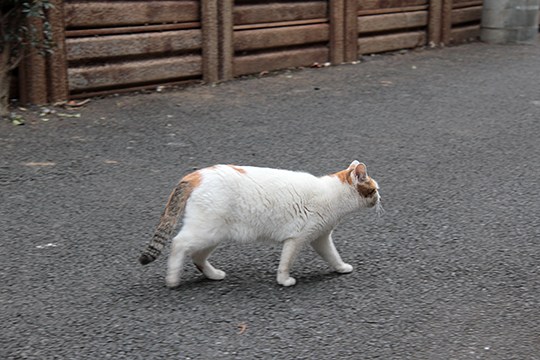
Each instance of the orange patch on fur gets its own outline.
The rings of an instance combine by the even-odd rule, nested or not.
[[[374,194],[377,189],[375,182],[371,179],[369,177],[366,181],[357,185],[357,191],[364,197],[370,197]]]
[[[246,170],[240,167],[239,167],[232,165],[227,165],[232,168],[241,174],[245,174],[246,172]]]
[[[333,174],[330,176],[336,176],[342,183],[347,184],[352,184],[351,172],[355,169],[347,169]]]
[[[188,183],[191,188],[192,189],[198,187],[200,184],[202,179],[201,175],[199,171],[196,171],[189,174],[188,174],[182,178],[181,182]]]

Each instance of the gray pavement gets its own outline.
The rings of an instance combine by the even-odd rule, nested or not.
[[[283,72],[259,79],[249,78],[218,85],[98,99],[75,111],[81,118],[52,117],[46,122],[26,112],[27,125],[0,124],[0,324],[0,359],[540,359],[540,192],[540,46],[493,46],[477,43],[458,47],[372,57],[357,65]],[[379,181],[386,211],[382,218],[367,209],[344,222],[335,233],[336,246],[356,270],[350,275],[336,275],[309,249],[303,252],[292,271],[299,284],[283,289],[274,282],[280,248],[263,245],[224,245],[213,256],[214,263],[229,274],[221,283],[206,280],[190,265],[180,288],[171,291],[164,284],[166,255],[144,268],[137,263],[138,255],[151,236],[169,192],[181,176],[192,169],[222,163],[278,167],[324,174],[345,168],[354,158],[366,162],[371,175]]]

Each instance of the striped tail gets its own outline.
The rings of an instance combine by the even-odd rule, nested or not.
[[[159,223],[152,239],[139,258],[139,262],[143,265],[153,262],[161,253],[163,248],[169,240],[178,220],[183,213],[185,208],[186,202],[192,190],[192,184],[188,181],[182,180],[175,188],[170,195],[168,201],[160,219]]]

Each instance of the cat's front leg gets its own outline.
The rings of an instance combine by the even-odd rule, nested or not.
[[[302,246],[302,242],[298,239],[289,239],[284,242],[280,261],[277,274],[277,280],[278,284],[285,286],[292,286],[296,284],[296,280],[290,276],[290,270],[295,259],[299,251]]]
[[[323,235],[311,243],[311,244],[315,251],[339,273],[349,273],[353,271],[352,265],[345,263],[341,258],[333,242],[332,238],[331,233]]]

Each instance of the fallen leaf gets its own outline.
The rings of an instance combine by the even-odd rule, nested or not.
[[[48,114],[53,113],[53,111],[51,109],[47,108],[42,108],[41,111],[40,116],[44,116]]]
[[[61,117],[74,118],[79,118],[82,116],[80,115],[82,114],[78,113],[73,114],[61,113],[56,114]]]
[[[23,165],[30,166],[54,166],[57,164],[53,162],[28,162]]]
[[[243,323],[238,324],[238,326],[240,330],[238,334],[238,335],[242,335],[247,329],[247,324]]]
[[[25,123],[24,119],[20,116],[16,116],[11,119],[11,123],[16,126],[24,125]]]
[[[65,105],[66,105],[69,107],[79,107],[83,106],[91,101],[90,99],[86,99],[78,102],[74,100],[72,100],[68,101]]]

